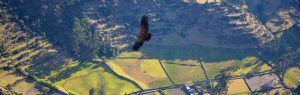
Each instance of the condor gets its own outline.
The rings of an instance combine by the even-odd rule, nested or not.
[[[137,37],[136,43],[135,41],[133,48],[131,49],[134,51],[138,51],[141,46],[142,46],[145,41],[149,41],[151,38],[151,33],[148,33],[149,28],[148,25],[148,17],[146,16],[142,16],[141,22],[140,25],[140,31]]]

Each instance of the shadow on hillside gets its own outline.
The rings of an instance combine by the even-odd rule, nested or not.
[[[258,55],[259,50],[257,49],[240,49],[220,48],[216,48],[200,46],[196,47],[182,47],[162,46],[155,46],[151,45],[153,46],[144,46],[141,50],[146,57],[160,59],[173,60],[177,59],[184,60],[191,59],[198,60],[202,58],[203,61],[210,62],[215,62],[228,60],[235,59],[242,59],[248,56],[254,56],[259,57],[259,53]]]
[[[238,59],[236,60],[242,59],[248,56],[252,56],[256,57],[265,62],[271,61],[275,61],[279,58],[289,53],[289,52],[293,52],[299,49],[300,47],[299,42],[300,44],[300,39],[297,38],[300,36],[300,33],[295,31],[300,30],[299,26],[293,26],[292,28],[285,31],[283,33],[281,38],[271,43],[265,48],[264,49],[260,48],[238,49],[228,48],[221,48],[202,46],[180,46],[182,47],[175,46],[177,47],[171,46],[163,46],[146,44],[141,48],[141,52],[148,58],[153,58],[171,60],[179,59],[183,60],[190,59],[198,60],[202,57],[203,61],[210,62],[216,62],[234,59]]]
[[[37,58],[33,61],[31,66],[29,66],[26,70],[29,74],[33,74],[35,76],[40,79],[47,79],[47,78],[52,82],[58,81],[62,79],[64,79],[70,77],[71,73],[79,71],[83,68],[89,66],[86,64],[81,64],[79,62],[77,66],[76,63],[78,62],[73,62],[73,61],[70,63],[65,60],[71,58],[72,58],[68,52],[64,51],[59,51],[56,53],[48,53],[45,55]],[[52,74],[54,73],[55,75]],[[73,66],[74,65],[76,66]]]

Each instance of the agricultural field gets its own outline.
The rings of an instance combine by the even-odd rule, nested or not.
[[[173,88],[175,89],[168,89],[163,91],[164,94],[169,95],[184,95],[185,93],[182,89],[178,88]]]
[[[139,90],[136,86],[126,80],[120,78],[115,75],[107,68],[103,65],[104,63],[97,61],[90,63],[85,62],[85,63],[80,62],[67,57],[60,54],[55,54],[59,57],[56,57],[55,55],[42,58],[35,62],[34,66],[30,67],[27,71],[28,71],[35,74],[39,79],[47,82],[50,83],[56,87],[60,90],[64,92],[80,95],[87,95],[92,93],[96,94],[103,93],[107,95],[112,95],[110,94],[118,95],[122,95],[126,93],[128,93]],[[31,68],[41,68],[39,69],[29,69]],[[43,68],[48,70],[40,70],[43,69]],[[41,65],[40,62],[44,62]],[[39,72],[37,73],[33,73],[35,72]],[[57,61],[52,61],[55,60]]]
[[[228,85],[228,90],[227,94],[230,95],[237,95],[235,94],[242,95],[247,95],[251,92],[250,91],[245,82],[243,79],[236,79],[232,80],[229,80]]]
[[[91,66],[84,68],[77,72],[74,72],[69,78],[63,79],[53,84],[64,89],[68,92],[81,95],[87,95],[92,93],[96,94],[103,93],[107,95],[110,95],[115,94],[119,95],[132,92],[137,90],[139,89],[129,82],[121,79],[117,77],[108,71],[101,67],[93,67],[96,65],[91,65]]]
[[[166,75],[160,76],[165,73],[159,65],[159,61],[156,59],[151,59],[147,55],[140,52],[124,52],[112,59],[107,62],[114,71],[123,76],[129,79],[134,81],[138,84],[143,88],[148,88],[151,83],[150,88],[169,85],[172,84],[167,79]],[[174,60],[164,60],[164,59],[160,61],[162,65],[166,70],[167,73],[170,77],[175,83],[187,83],[197,81],[206,80],[205,76],[198,60],[182,60],[178,59]],[[216,62],[203,62],[203,65],[206,71],[209,78],[212,79],[222,70],[228,67],[236,66],[240,69],[233,71],[233,75],[240,75],[252,72],[254,68],[261,72],[272,69],[267,65],[261,63],[258,58],[249,56],[239,60],[232,60]],[[152,82],[162,78],[165,80],[157,86],[153,86]],[[247,68],[246,65],[250,65]]]
[[[298,67],[292,67],[294,68],[290,68],[285,72],[284,77],[284,81],[287,85],[295,88],[299,85],[300,85],[300,75],[299,77],[300,72],[300,68]]]
[[[200,63],[194,60],[181,60],[167,61],[163,60],[161,62],[166,70],[166,71],[171,78],[175,83],[186,83],[198,81],[204,80],[206,79],[204,74],[200,66]]]
[[[262,64],[262,66],[260,63],[256,63],[256,64],[249,66],[244,66],[235,71],[232,72],[232,75],[235,76],[245,75],[249,73],[251,73],[255,71],[259,72],[263,72],[269,70],[271,70],[271,67],[266,64]]]
[[[262,72],[267,71],[272,69],[272,67],[266,64],[262,64],[264,65],[259,66],[259,72]]]
[[[280,81],[277,75],[273,74],[267,74],[263,75],[257,76],[246,78],[245,79],[249,86],[252,91],[263,91],[270,90],[270,89],[282,87],[282,84],[281,86]]]
[[[160,65],[158,60],[156,59],[148,59],[142,58],[142,54],[139,52],[126,52],[122,53],[118,56],[116,58],[110,59],[107,63],[116,73],[129,79],[134,81],[138,84],[143,88],[151,88],[169,85],[171,85],[171,83],[168,79],[161,66]]]
[[[253,94],[257,95],[255,94],[266,95],[293,95],[291,91],[288,89],[280,88],[276,88],[268,91],[257,92]]]
[[[40,58],[34,62],[33,66],[31,66],[26,70],[30,73],[34,74],[39,80],[44,81],[56,87],[60,90],[66,93],[70,93],[78,95],[87,95],[91,93],[97,94],[102,93],[106,95],[116,94],[117,95],[122,95],[126,93],[128,93],[139,90],[138,87],[137,87],[128,81],[123,79],[119,77],[113,73],[111,71],[109,68],[105,67],[104,63],[100,61],[90,62],[81,62],[67,57],[59,53],[60,54],[49,55],[45,57]],[[35,68],[39,68],[40,69],[35,69]]]
[[[222,70],[228,67],[233,66],[234,66],[235,62],[234,60],[229,60],[231,61],[226,61],[214,63],[210,63],[204,62],[203,65],[209,78],[212,79]]]
[[[245,57],[245,58],[238,60],[231,60],[216,62],[204,62],[203,66],[204,66],[206,71],[209,78],[213,78],[222,70],[226,68],[234,66],[238,67],[238,70],[232,71],[232,75],[235,76],[236,76],[252,72],[254,67],[255,65],[256,67],[258,60],[259,62],[259,59],[255,57]],[[268,66],[262,65],[264,67],[260,70],[266,70],[271,69]],[[246,67],[244,66],[247,65],[251,65],[249,64],[254,64],[254,66]]]

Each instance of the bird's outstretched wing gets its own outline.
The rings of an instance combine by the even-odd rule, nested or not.
[[[135,43],[134,42],[133,51],[138,51],[141,46],[142,46],[146,39],[146,41],[149,41],[151,38],[151,33],[148,33],[149,28],[148,23],[148,18],[147,16],[143,16],[141,22],[140,27],[140,31],[137,39]]]

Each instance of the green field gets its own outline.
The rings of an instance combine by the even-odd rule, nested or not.
[[[233,76],[237,76],[247,74],[252,72],[256,70],[256,71],[261,72],[272,69],[271,68],[271,67],[266,64],[261,62],[258,58],[249,56],[250,57],[246,57],[240,60],[231,60],[216,62],[204,62],[204,66],[206,71],[209,78],[213,78],[222,70],[226,68],[234,66],[237,67],[237,70],[232,71],[231,75]]]
[[[209,78],[213,78],[222,70],[229,67],[233,66],[242,67],[247,64],[255,63],[257,59],[258,58],[252,57],[246,57],[240,60],[231,60],[216,62],[210,63],[212,62],[204,62],[204,66],[206,70],[207,74]]]
[[[96,68],[92,68],[93,66],[92,64],[90,67],[84,68],[79,71],[72,74],[71,75],[70,77],[54,83],[54,85],[59,86],[63,88],[68,92],[69,92],[80,95],[88,95],[89,93],[93,93],[97,94],[100,93],[104,93],[107,95],[113,95],[111,94],[118,95],[123,95],[123,94],[132,92],[137,90],[139,89],[132,84],[131,83],[124,80],[120,79],[111,73],[105,70],[104,68],[100,67]]]
[[[202,80],[206,79],[204,74],[198,62],[193,60],[176,60],[172,61],[162,61],[162,63],[168,74],[175,83],[182,83],[193,82]]]
[[[107,62],[110,67],[118,74],[136,82],[138,84],[143,88],[151,88],[163,86],[170,85],[171,83],[168,79],[166,75],[160,65],[158,60],[156,59],[145,59],[141,58],[142,56],[143,55],[139,52],[124,52],[115,58],[111,59]]]
[[[112,73],[110,69],[105,67],[104,64],[99,61],[91,62],[81,62],[68,58],[64,58],[62,61],[60,56],[54,56],[56,55],[52,56],[49,56],[36,61],[34,66],[29,67],[27,70],[30,73],[34,73],[37,78],[42,81],[44,81],[51,84],[56,87],[60,90],[64,92],[80,95],[89,95],[89,93],[100,94],[98,93],[103,93],[106,95],[121,95],[135,91],[136,91],[140,90],[134,85],[128,81],[123,79]],[[43,62],[43,65],[38,63]],[[40,69],[35,69],[38,68]]]

